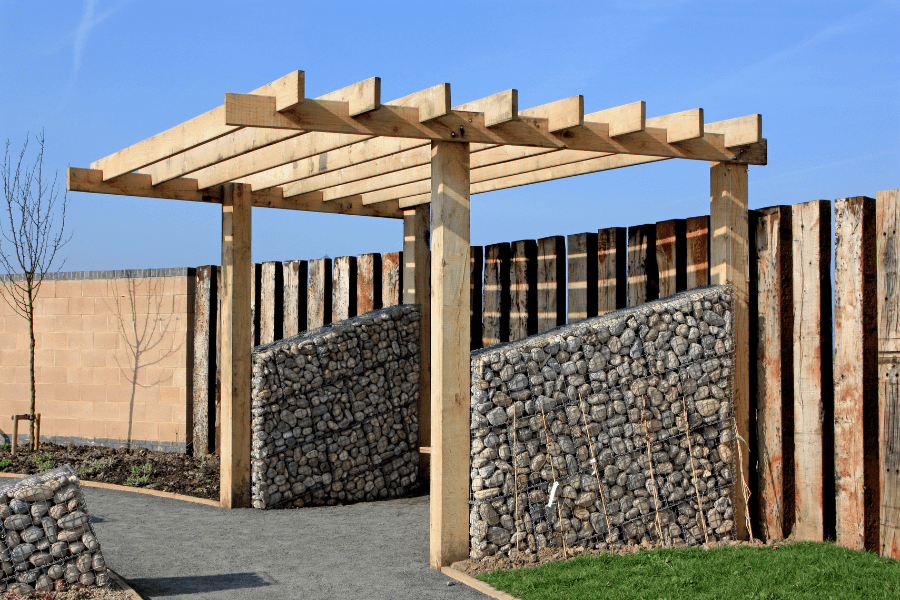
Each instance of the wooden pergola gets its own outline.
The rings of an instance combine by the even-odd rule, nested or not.
[[[766,165],[766,140],[762,138],[760,114],[704,124],[702,108],[647,119],[643,101],[585,114],[582,95],[519,111],[516,89],[459,105],[451,104],[450,84],[443,84],[382,104],[379,78],[372,78],[314,99],[305,97],[304,72],[297,71],[248,94],[226,94],[224,105],[82,168],[68,169],[68,190],[221,204],[222,212],[221,503],[226,508],[250,506],[251,392],[250,334],[251,206],[404,219],[404,301],[422,304],[421,443],[431,462],[430,563],[436,569],[468,556],[469,533],[470,301],[469,289],[470,195],[589,173],[675,158],[710,161],[711,235],[711,282],[735,285],[736,318],[735,414],[740,434],[748,435],[747,164]],[[739,470],[736,496],[740,515],[743,504],[741,489],[750,472],[746,460]],[[736,518],[739,536],[747,535],[743,519]]]

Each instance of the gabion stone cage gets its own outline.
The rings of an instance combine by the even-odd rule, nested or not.
[[[732,291],[727,285],[694,290],[569,325],[512,343],[483,349],[472,354],[470,556],[476,559],[500,554],[511,557],[548,547],[585,548],[621,547],[626,544],[691,545],[734,537],[734,457],[737,450],[732,397],[733,374]]]
[[[39,474],[24,478],[13,485],[0,489],[0,562],[3,572],[0,582],[0,591],[16,591],[21,595],[36,591],[63,591],[73,586],[104,586],[109,583],[109,577],[98,539],[93,530],[77,474],[68,464]]]

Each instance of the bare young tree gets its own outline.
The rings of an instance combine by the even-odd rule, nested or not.
[[[122,294],[116,284],[114,293],[115,311],[119,332],[124,342],[127,360],[124,365],[116,356],[116,361],[121,371],[132,386],[129,408],[127,439],[127,447],[131,448],[134,405],[137,387],[149,388],[159,384],[159,380],[147,383],[138,383],[141,368],[154,365],[179,351],[182,344],[172,348],[158,347],[164,341],[173,319],[174,298],[170,298],[171,306],[168,311],[163,311],[163,295],[160,288],[161,283],[160,279],[148,279],[146,294],[140,294],[136,278],[127,278],[125,294]],[[119,297],[128,298],[128,307],[124,310]],[[146,311],[138,299],[143,296],[147,299]]]
[[[0,288],[0,294],[13,310],[28,321],[30,345],[29,363],[30,369],[30,435],[33,444],[35,433],[35,350],[34,317],[35,300],[45,277],[50,270],[58,251],[72,238],[64,238],[67,197],[64,193],[61,207],[57,207],[58,193],[56,172],[51,183],[43,177],[44,132],[35,137],[39,147],[33,165],[26,164],[27,138],[14,168],[8,140],[1,171],[7,219],[0,219],[0,263],[7,273]],[[58,229],[54,224],[54,212],[62,214]],[[13,277],[19,273],[23,277]]]

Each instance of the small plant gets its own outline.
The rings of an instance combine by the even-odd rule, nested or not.
[[[85,478],[90,475],[103,470],[112,466],[114,462],[114,458],[107,458],[105,459],[99,459],[88,464],[83,465],[77,469],[77,472],[81,478]]]
[[[153,466],[150,462],[142,466],[134,465],[131,466],[131,474],[125,482],[126,485],[134,487],[146,485],[153,471]]]
[[[0,446],[0,450],[9,450],[10,448],[10,443],[5,443],[1,445]]]
[[[45,454],[36,454],[31,456],[31,462],[35,464],[41,471],[44,471],[52,469],[56,466],[51,453]]]
[[[8,467],[13,463],[10,459],[2,459],[4,460],[0,460],[0,469],[4,469]]]

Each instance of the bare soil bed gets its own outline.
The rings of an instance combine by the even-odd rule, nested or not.
[[[0,472],[23,474],[34,474],[69,463],[82,480],[107,483],[168,492],[200,498],[219,500],[219,458],[215,456],[197,458],[186,454],[150,451],[142,448],[114,449],[96,446],[62,446],[46,442],[41,444],[38,453],[21,447],[13,457],[7,444],[0,448]]]

